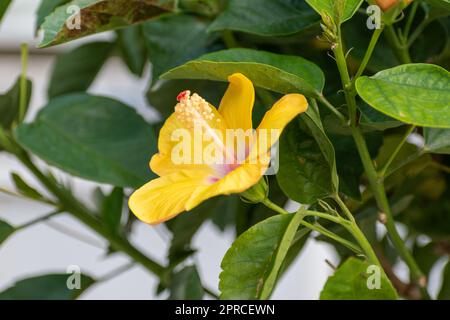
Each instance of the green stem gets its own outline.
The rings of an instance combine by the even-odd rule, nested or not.
[[[410,12],[409,11],[408,19],[405,26],[403,33],[403,37],[406,39],[408,39],[409,34],[418,8],[420,4],[420,2],[418,1],[414,1],[414,3],[412,4]]]
[[[226,30],[222,32],[222,39],[225,44],[227,48],[234,48],[239,47],[239,45],[235,37],[234,36],[233,32],[229,30]]]
[[[384,29],[384,26],[379,29],[375,29],[375,30],[372,36],[367,50],[358,70],[354,78],[352,85],[354,85],[354,81],[362,75],[366,68],[369,62],[378,41]]]
[[[21,53],[22,71],[20,79],[20,88],[19,111],[19,123],[21,123],[25,117],[27,105],[27,75],[28,53],[28,48],[27,44],[22,44],[21,49]]]
[[[59,209],[55,211],[43,216],[26,223],[20,226],[16,227],[17,230],[24,229],[33,225],[46,221],[55,216],[63,212],[63,211]]]
[[[117,250],[125,253],[160,278],[163,284],[168,284],[168,279],[165,278],[165,268],[146,256],[129,243],[127,240],[117,235],[115,235],[105,230],[102,225],[84,205],[79,202],[69,193],[51,179],[42,173],[34,164],[26,153],[23,151],[15,155],[54,196],[58,198],[65,210],[100,235],[107,239],[113,248]]]
[[[353,136],[371,188],[378,205],[380,209],[386,214],[387,218],[386,228],[396,248],[409,267],[413,277],[419,283],[424,282],[419,280],[423,279],[423,274],[411,254],[406,247],[404,242],[399,235],[395,225],[392,212],[389,205],[383,183],[384,182],[379,180],[378,175],[372,160],[365,140],[361,131],[356,122],[356,94],[350,84],[350,78],[344,54],[343,53],[342,39],[339,34],[339,42],[335,49],[336,62],[341,76],[347,104],[351,115],[351,131]],[[361,238],[360,232],[356,230],[357,226],[354,222],[354,234],[358,241],[364,242],[360,244],[364,250],[371,249],[367,254],[371,259],[375,261],[376,255],[372,254],[373,250]],[[386,30],[392,35],[393,29],[389,25]],[[398,40],[396,36],[394,31],[395,39]]]
[[[397,35],[392,25],[390,25],[385,28],[386,29],[386,33],[385,34],[388,41],[398,60],[403,64],[407,64],[412,62],[409,52],[408,45],[400,42],[400,40]]]
[[[320,102],[332,112],[343,124],[347,123],[347,120],[345,116],[336,108],[327,100],[323,94],[320,94],[317,98]]]
[[[416,126],[409,126],[409,127],[405,133],[401,140],[387,161],[379,171],[377,175],[381,178],[386,176],[385,175],[388,169],[397,156],[400,151],[406,142],[410,134],[414,131],[415,127]]]
[[[379,208],[381,210],[386,214],[386,227],[390,237],[394,245],[402,258],[407,264],[410,269],[413,279],[417,281],[417,283],[422,283],[424,276],[408,249],[406,248],[405,243],[399,234],[396,228],[393,214],[388,201],[382,179],[380,179],[370,156],[366,142],[359,128],[353,128],[352,132],[358,149],[369,183]]]
[[[409,38],[407,43],[407,47],[410,48],[414,43],[417,39],[423,32],[430,23],[434,21],[435,18],[433,17],[431,18],[427,18],[422,21],[418,27],[417,27]]]

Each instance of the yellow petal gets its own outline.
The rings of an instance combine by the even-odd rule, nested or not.
[[[265,173],[269,163],[258,163],[257,164],[245,163],[240,166],[215,183],[206,188],[201,192],[199,192],[194,196],[190,198],[186,205],[187,211],[195,207],[205,200],[220,195],[228,195],[243,192],[257,183]]]
[[[129,200],[129,206],[133,213],[141,220],[149,224],[157,224],[166,221],[187,210],[186,205],[190,199],[195,197],[209,187],[208,176],[198,174],[198,172],[186,171],[180,171],[176,173],[158,178],[151,181],[133,193]]]
[[[235,73],[228,78],[229,86],[220,104],[219,111],[225,120],[228,128],[233,129],[242,129],[246,130],[252,128],[252,111],[255,97],[255,93],[253,85],[251,81],[241,73]]]
[[[308,103],[305,97],[300,94],[289,94],[284,96],[278,101],[273,106],[264,116],[257,130],[258,142],[262,138],[266,138],[268,142],[266,147],[270,148],[279,138],[286,125],[298,115],[306,111],[308,107]],[[259,150],[259,154],[267,152],[267,148],[266,150]],[[264,137],[260,136],[264,133]]]
[[[151,160],[150,164],[151,170],[160,176],[170,174],[180,170],[211,170],[208,166],[204,164],[195,163],[195,153],[199,151],[194,149],[194,141],[195,137],[193,128],[189,127],[182,121],[178,118],[176,113],[173,113],[165,122],[160,131],[158,142],[159,153],[154,155]],[[215,118],[205,121],[211,132],[217,133],[216,136],[219,140],[224,137],[226,128],[224,119],[212,105],[211,108]],[[172,150],[186,138],[190,140],[190,157],[192,161],[180,164],[179,161],[173,161]],[[174,134],[178,129],[182,129],[187,135],[187,137],[180,137],[174,140]],[[212,143],[210,141],[202,141],[204,145]],[[203,150],[202,146],[199,150]]]

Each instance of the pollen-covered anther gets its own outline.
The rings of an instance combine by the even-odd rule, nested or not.
[[[205,122],[212,120],[216,117],[215,116],[211,107],[208,102],[196,93],[192,94],[189,90],[187,90],[180,93],[177,97],[178,103],[175,107],[175,111],[178,121],[184,122],[187,127],[191,128],[197,125],[205,124]]]

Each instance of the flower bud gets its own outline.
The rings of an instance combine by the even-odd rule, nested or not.
[[[267,198],[269,189],[269,187],[265,178],[261,178],[259,182],[249,189],[244,192],[240,194],[243,199],[243,200],[247,201],[251,203],[259,203],[263,201]]]
[[[385,12],[389,10],[395,6],[401,3],[403,6],[403,8],[410,4],[413,1],[411,0],[375,0],[376,4]]]

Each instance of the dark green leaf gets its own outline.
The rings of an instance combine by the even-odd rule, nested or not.
[[[450,0],[429,0],[426,2],[428,2],[432,5],[437,7],[441,9],[443,9],[449,12],[450,12]]]
[[[147,60],[147,52],[144,39],[143,37],[142,26],[138,25],[121,29],[117,31],[117,40],[122,57],[131,72],[139,77],[142,76]]]
[[[15,185],[16,189],[22,194],[30,198],[39,200],[43,198],[42,194],[32,187],[26,182],[17,174],[12,172],[11,176]]]
[[[209,31],[218,31],[229,30],[238,31],[255,34],[263,36],[279,36],[292,34],[311,27],[320,21],[320,17],[303,1],[282,0],[230,0],[226,9],[211,25]]]
[[[77,298],[96,281],[90,277],[85,275],[80,274],[80,289],[74,289],[72,290],[68,288],[68,284],[73,284],[70,277],[74,277],[76,274],[51,274],[24,279],[19,281],[13,286],[0,293],[0,300],[72,300]]]
[[[105,197],[102,204],[101,211],[102,222],[104,226],[110,233],[114,234],[118,234],[120,230],[120,225],[122,216],[124,195],[122,188],[114,187],[110,194]]]
[[[115,29],[148,20],[170,11],[173,7],[173,1],[169,0],[117,0],[113,1],[103,0],[73,0],[65,5],[59,7],[47,17],[41,27],[44,31],[44,37],[39,47],[45,47],[63,43],[85,36],[101,32]],[[79,16],[79,28],[75,25],[78,21],[76,21]],[[78,7],[79,11],[70,10]]]
[[[59,55],[56,60],[53,68],[50,83],[48,90],[48,96],[51,98],[65,94],[86,91],[92,83],[113,49],[113,44],[109,42],[93,42],[81,46],[69,52]]]
[[[392,118],[382,113],[371,107],[365,103],[361,103],[359,107],[361,114],[361,120],[360,124],[363,130],[368,131],[382,131],[404,125],[402,122]]]
[[[372,107],[383,113],[401,121],[419,126],[446,128],[450,128],[450,75],[448,71],[438,66],[429,64],[409,64],[382,71],[371,77],[359,77],[356,83],[356,88],[360,96]]]
[[[2,0],[2,2],[0,4],[0,21],[1,21],[8,8],[12,1],[13,0]]]
[[[318,143],[302,119],[292,121],[287,127],[280,138],[280,167],[276,177],[281,188],[289,198],[304,204],[310,204],[333,193],[334,189],[332,184],[330,164],[324,155]]]
[[[143,26],[143,30],[146,41],[149,54],[149,58],[152,64],[153,79],[157,80],[161,74],[190,60],[195,59],[207,52],[207,48],[214,40],[217,36],[206,33],[207,26],[206,22],[194,16],[180,15],[166,15],[155,20],[147,22]]]
[[[438,299],[441,300],[450,300],[450,262],[448,262],[445,267],[443,273],[442,285],[440,291],[438,295]]]
[[[274,216],[259,223],[245,232],[234,242],[232,246],[227,252],[222,262],[221,266],[223,270],[220,276],[220,282],[219,286],[221,293],[221,299],[267,299],[270,297],[284,260],[297,231],[299,225],[303,217],[300,211],[298,214],[280,215]]]
[[[189,266],[174,274],[172,280],[172,284],[170,288],[170,293],[169,300],[200,300],[204,297],[204,292],[199,275],[195,266]]]
[[[345,261],[327,281],[324,288],[321,293],[320,299],[325,300],[393,300],[397,299],[397,294],[389,280],[380,268],[380,288],[368,289],[368,282],[371,282],[371,278],[375,277],[377,273],[369,272],[370,264],[364,261],[353,257]]]
[[[4,94],[0,96],[0,126],[6,129],[10,128],[14,121],[17,121],[19,116],[20,102],[20,77],[15,83],[11,89]],[[27,80],[27,91],[26,100],[27,98],[26,106],[27,110],[31,98],[32,88],[32,82],[29,80]]]
[[[67,3],[72,0],[41,0],[40,6],[39,7],[37,11],[37,16],[35,30],[38,31],[38,30],[44,21],[46,17],[52,13],[56,8]]]
[[[267,52],[248,49],[230,49],[204,55],[196,60],[191,61],[164,74],[161,78],[170,79],[203,79],[221,81],[226,81],[231,74],[238,72],[242,73],[248,77],[256,86],[277,92],[284,93],[300,92],[306,95],[313,96],[318,96],[323,88],[325,79],[323,74],[319,67],[305,59],[298,56],[292,56],[275,54]]]
[[[428,128],[424,128],[424,134],[425,142],[424,151],[431,153],[446,154],[450,154],[450,129],[442,129]]]
[[[156,141],[151,127],[131,108],[116,100],[84,94],[74,94],[55,98],[43,109],[39,113],[35,121],[30,124],[24,124],[17,128],[15,134],[19,143],[49,163],[72,174],[91,180],[110,184],[121,187],[139,187],[152,177],[148,165],[149,156],[156,152]]]
[[[11,235],[17,230],[14,227],[2,220],[0,220],[0,245]]]
[[[177,95],[181,92],[188,89],[199,94],[214,106],[218,106],[226,89],[226,84],[222,83],[203,80],[169,80],[171,81],[162,80],[148,90],[147,95],[147,99],[151,106],[158,110],[164,119],[168,118],[168,116],[174,112],[174,108],[177,102],[176,99]]]
[[[428,276],[435,263],[439,260],[440,256],[437,252],[437,246],[435,242],[431,242],[424,246],[420,246],[419,244],[415,243],[413,250],[413,255],[415,260],[424,274]]]

